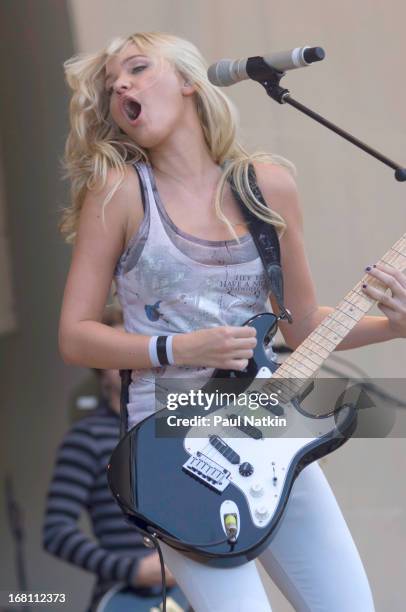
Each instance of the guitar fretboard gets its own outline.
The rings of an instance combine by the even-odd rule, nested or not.
[[[262,387],[268,392],[279,390],[281,401],[288,401],[297,395],[306,384],[308,380],[313,378],[323,363],[350,331],[377,301],[366,295],[361,288],[363,283],[367,283],[372,286],[385,291],[385,286],[375,277],[365,274],[362,278],[337,306],[334,311],[327,315],[313,331],[279,367],[272,376],[271,380]],[[385,254],[379,261],[387,265],[402,271],[406,269],[406,234],[404,234]]]

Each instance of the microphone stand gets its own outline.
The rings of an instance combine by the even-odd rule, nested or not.
[[[24,559],[24,532],[23,519],[21,511],[14,496],[11,475],[6,475],[4,482],[5,495],[7,506],[7,510],[10,528],[15,541],[15,559],[17,578],[17,583],[18,591],[23,593],[28,590]],[[30,612],[31,606],[24,604],[23,606],[24,612]],[[7,610],[12,609],[17,612],[23,609],[19,607],[17,611],[15,607],[4,609]]]
[[[260,83],[265,89],[268,95],[274,100],[281,104],[289,104],[295,108],[329,129],[388,166],[395,170],[394,176],[397,181],[402,182],[406,181],[406,169],[361,141],[320,115],[291,97],[289,90],[280,86],[280,80],[287,73],[278,71],[270,66],[259,56],[251,58],[246,67],[247,73],[252,79]]]

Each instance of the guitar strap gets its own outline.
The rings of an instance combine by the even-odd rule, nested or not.
[[[237,190],[231,175],[229,181],[233,194],[239,203],[244,217],[264,266],[265,271],[270,283],[271,290],[277,302],[280,312],[279,319],[287,319],[290,324],[293,320],[290,311],[284,306],[284,292],[279,239],[275,227],[271,224],[264,221],[251,212],[242,200]],[[267,205],[257,183],[255,170],[252,163],[248,169],[248,178],[251,189],[258,200],[265,206]]]

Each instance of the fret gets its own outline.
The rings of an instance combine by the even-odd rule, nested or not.
[[[306,340],[302,343],[305,347],[315,345],[320,355],[324,356],[324,359],[327,359],[333,349],[331,343],[323,338],[318,334],[317,327]]]
[[[398,241],[394,243],[391,248],[396,250],[404,254],[406,254],[406,234],[404,234]]]
[[[356,290],[352,290],[348,293],[352,295],[350,296],[356,296],[353,298],[349,298],[356,300],[357,304],[357,307],[362,310],[364,314],[368,311],[369,311],[373,303],[373,300],[368,297],[364,294],[362,294]]]
[[[405,260],[406,262],[406,254],[392,247],[390,250],[390,251],[394,252],[399,256],[402,258],[401,261]]]
[[[325,327],[338,334],[338,335],[345,336],[351,328],[349,328],[337,320],[334,312],[326,316],[326,318],[320,323]]]
[[[386,262],[392,264],[396,266],[400,266],[404,265],[406,254],[406,241],[402,241],[393,245],[383,256],[380,261]]]
[[[339,306],[342,312],[346,312],[350,317],[357,321],[364,315],[364,311],[359,308],[346,296]]]
[[[290,377],[295,379],[298,378],[303,378],[304,374],[295,366],[294,360],[290,360],[290,358],[288,358],[283,364],[284,370],[286,370]]]
[[[264,388],[268,388],[268,385],[274,386],[275,381],[279,381],[280,387],[283,391],[292,391],[296,392],[297,384],[297,379],[293,378],[286,372],[281,372],[282,365],[278,370],[274,372],[270,381],[271,382],[267,381]]]
[[[396,266],[398,259],[400,259],[398,255],[390,251],[382,257],[380,261],[392,267],[396,267]]]
[[[381,261],[390,267],[391,267],[398,270],[402,270],[406,269],[404,263],[400,261],[400,256],[397,256],[397,258],[391,257],[390,259],[388,258],[382,258],[382,260]]]
[[[276,378],[284,378],[284,377],[288,378],[292,375],[288,372],[288,366],[286,365],[287,361],[285,359],[285,361],[282,365],[281,363],[280,367],[273,373],[272,378],[278,377]]]
[[[321,345],[315,341],[314,336],[309,336],[306,340],[302,342],[299,348],[304,347],[305,349],[309,348],[312,352],[317,354],[323,358],[323,360],[327,359],[329,357],[330,353],[323,345]],[[311,347],[315,346],[316,348],[314,349]]]
[[[297,376],[293,376],[286,370],[280,372],[281,368],[277,368],[279,369],[275,372],[274,372],[272,376],[271,381],[279,379],[279,380],[283,380],[284,386],[287,392],[291,393],[293,390],[293,394],[296,394],[303,384],[303,379],[299,379]]]
[[[336,320],[342,324],[346,329],[350,330],[353,326],[354,324],[357,320],[346,312],[342,311],[339,304],[336,310],[331,316],[333,316],[335,320]]]
[[[296,358],[295,354],[292,354],[289,358],[289,359],[294,361],[294,362],[299,365],[294,367],[299,367],[303,373],[309,376],[313,373],[314,369],[313,368],[311,369],[305,364],[300,360]]]
[[[319,329],[319,334],[330,341],[331,342],[336,346],[337,344],[341,339],[340,335],[336,332],[329,329],[325,324],[321,323],[318,329]]]
[[[292,384],[287,385],[286,382],[288,380],[292,383],[291,379],[283,379],[283,387],[278,387],[274,378],[275,372],[270,382],[266,383],[262,388],[266,390],[267,393],[274,393],[276,388],[280,390],[277,391],[280,401],[287,403],[292,399],[297,396],[306,384],[308,379],[300,382],[300,384]]]
[[[303,356],[304,359],[308,359],[309,360],[315,365],[319,367],[323,362],[325,358],[324,358],[319,354],[314,352],[314,351],[302,346],[302,344],[296,349],[295,353],[296,352]]]
[[[333,332],[323,331],[327,328],[322,329],[322,324],[320,324],[314,331],[311,335],[312,338],[315,338],[316,342],[325,346],[328,351],[333,351],[337,345],[339,339],[337,335]]]
[[[296,395],[298,391],[298,389],[287,384],[287,380],[291,379],[275,379],[275,372],[272,377],[270,382],[265,383],[262,388],[269,394],[277,392],[281,401],[286,402],[290,401],[290,399]],[[279,380],[280,384],[277,384]]]
[[[401,252],[406,253],[406,234],[404,234],[398,241],[394,243],[391,248],[394,249],[398,250]]]

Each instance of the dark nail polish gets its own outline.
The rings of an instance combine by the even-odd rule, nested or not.
[[[365,269],[366,271],[370,271],[371,270],[371,266],[367,266]]]
[[[365,288],[367,287],[367,284],[363,284],[362,287]]]
[[[373,267],[376,268],[376,265],[374,263]]]

